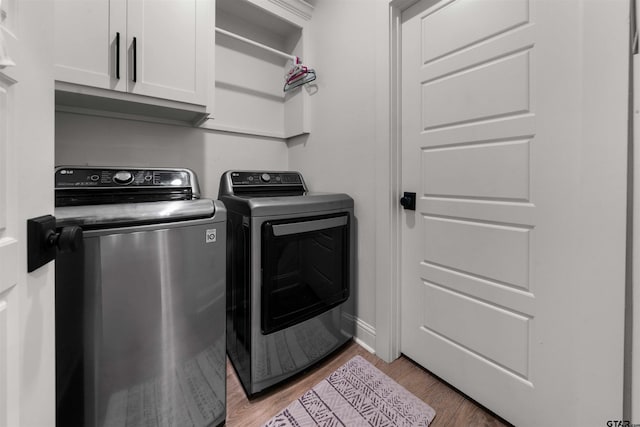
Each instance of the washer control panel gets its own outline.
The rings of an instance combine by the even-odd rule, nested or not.
[[[186,170],[174,169],[120,169],[61,167],[56,170],[55,175],[55,185],[56,189],[70,188],[107,188],[130,187],[166,187],[170,188],[181,187],[188,187],[192,186],[192,172]]]
[[[231,181],[233,186],[245,186],[249,185],[253,186],[260,185],[302,185],[302,180],[298,172],[231,172]]]

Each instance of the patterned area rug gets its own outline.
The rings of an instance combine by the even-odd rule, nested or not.
[[[356,356],[311,389],[266,423],[266,427],[309,426],[344,426],[348,427],[363,426],[381,427],[386,426],[428,426],[435,416],[434,409],[403,388],[360,356]]]

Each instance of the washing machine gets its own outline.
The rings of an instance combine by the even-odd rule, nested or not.
[[[80,247],[73,253],[58,253],[56,260],[56,359],[57,426],[216,426],[224,423],[226,411],[225,303],[226,210],[221,202],[201,198],[196,175],[188,169],[120,167],[116,168],[63,166],[55,169],[55,215],[57,228],[80,226],[83,234]]]
[[[309,193],[302,174],[291,171],[226,171],[221,178],[219,196],[227,208],[227,352],[247,395],[251,397],[310,368],[352,339],[354,332],[353,302],[355,238],[353,199],[345,193]]]

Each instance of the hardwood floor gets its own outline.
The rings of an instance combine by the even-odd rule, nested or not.
[[[435,409],[436,416],[430,427],[475,426],[497,427],[510,425],[456,390],[404,356],[388,364],[352,341],[330,358],[307,373],[249,401],[246,396],[230,362],[227,359],[227,419],[226,426],[231,427],[239,426],[243,427],[260,426],[335,370],[356,355],[360,355],[387,375]]]

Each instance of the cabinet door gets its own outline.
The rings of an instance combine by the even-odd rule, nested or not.
[[[58,0],[55,4],[54,18],[55,42],[54,55],[56,80],[107,89],[126,91],[126,0]]]
[[[213,8],[208,0],[128,0],[128,45],[131,51],[128,69],[129,75],[128,83],[130,92],[138,94],[201,105],[205,105],[207,101],[207,84],[214,84],[207,81],[208,53],[214,46],[213,29],[215,22],[213,18]]]

